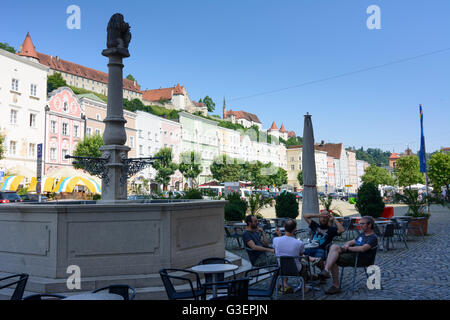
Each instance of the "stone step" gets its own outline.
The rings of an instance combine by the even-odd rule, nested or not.
[[[29,277],[26,287],[27,295],[38,293],[58,293],[64,295],[68,295],[77,294],[83,292],[90,292],[96,289],[108,286],[114,284],[127,284],[134,288],[138,291],[143,288],[145,292],[153,292],[152,288],[160,288],[162,284],[160,275],[158,273],[154,274],[132,275],[93,277],[82,277],[81,282],[81,290],[69,290],[66,283],[67,279],[53,279],[38,277]],[[249,269],[247,263],[242,261],[241,257],[227,251],[225,258],[241,268],[235,271],[236,275],[243,275],[244,272]],[[180,272],[177,275],[194,280],[195,276],[193,274]],[[13,291],[11,291],[4,289],[6,290],[3,296],[10,297]],[[231,272],[225,274],[225,278],[227,279],[232,277],[233,273]],[[174,285],[181,285],[185,283],[182,281],[175,281]],[[8,273],[0,273],[0,277],[8,276]],[[199,276],[203,279],[203,274]],[[243,263],[245,266],[243,269]],[[165,289],[163,293],[165,294]]]

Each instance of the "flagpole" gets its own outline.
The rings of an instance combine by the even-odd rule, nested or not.
[[[425,168],[424,172],[425,174],[426,194],[427,198],[426,196],[427,212],[429,217],[430,215],[430,207],[428,199],[428,174],[427,162],[426,157],[425,138],[424,134],[423,133],[423,119],[422,106],[420,103],[419,108],[420,106],[421,120],[421,134],[422,132],[421,142],[423,145],[423,154],[422,156],[425,164]]]

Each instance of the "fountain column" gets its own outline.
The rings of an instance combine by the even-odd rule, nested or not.
[[[128,158],[129,147],[125,145],[127,138],[125,128],[126,121],[123,115],[123,58],[129,57],[128,44],[131,38],[129,31],[129,26],[123,20],[123,15],[117,14],[112,17],[108,26],[108,49],[103,50],[102,55],[109,58],[108,69],[107,116],[104,120],[105,126],[103,137],[104,145],[100,149],[103,158],[107,159],[106,167],[107,173],[107,178],[102,178],[102,200],[127,200],[127,177],[126,168],[123,160]]]

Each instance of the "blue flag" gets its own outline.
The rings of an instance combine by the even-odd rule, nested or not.
[[[421,136],[421,142],[419,154],[420,166],[420,172],[426,172],[426,158],[425,145],[425,141],[423,133],[423,114],[422,105],[420,105],[420,116]]]

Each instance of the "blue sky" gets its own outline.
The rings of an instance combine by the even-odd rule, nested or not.
[[[312,116],[316,141],[343,142],[345,146],[374,147],[401,153],[409,145],[414,152],[419,149],[420,136],[418,104],[422,103],[424,110],[424,128],[428,152],[450,145],[450,50],[345,76],[266,94],[256,95],[302,84],[450,48],[450,0],[422,1],[304,0],[257,1],[251,0],[129,1],[73,0],[29,1],[3,2],[0,14],[0,42],[7,42],[18,49],[29,30],[38,51],[107,72],[107,59],[100,54],[106,46],[106,26],[110,16],[116,12],[122,12],[132,28],[131,57],[125,60],[124,75],[132,73],[144,90],[179,84],[185,85],[191,98],[197,100],[209,94],[216,103],[216,112],[221,114],[223,97],[227,99],[228,108],[256,113],[266,129],[273,121],[302,136],[304,113],[309,112]],[[66,29],[66,7],[76,3],[81,9],[81,30]],[[378,5],[381,10],[381,30],[369,30],[366,25],[368,5]]]

